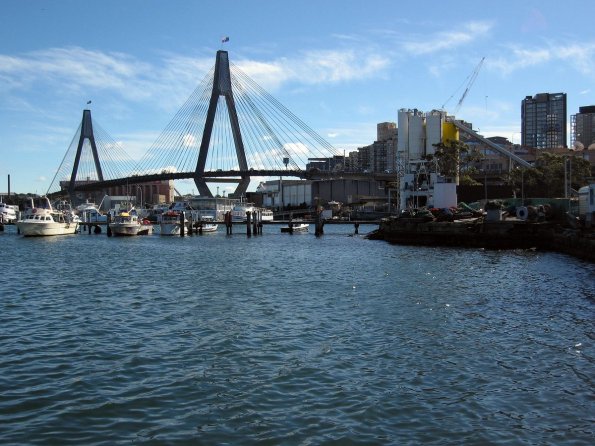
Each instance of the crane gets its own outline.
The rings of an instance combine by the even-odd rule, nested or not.
[[[465,89],[455,108],[453,112],[454,116],[458,112],[461,106],[472,86],[477,77],[485,59],[483,56],[482,58],[473,71],[467,78],[468,81]],[[453,93],[446,102],[441,106],[443,110],[445,106],[455,94]]]

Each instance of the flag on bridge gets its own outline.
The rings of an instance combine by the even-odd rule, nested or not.
[[[222,43],[229,42],[229,38],[230,37],[226,36],[224,37],[223,37],[221,41]]]

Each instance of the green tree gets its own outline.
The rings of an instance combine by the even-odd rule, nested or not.
[[[437,172],[452,180],[458,184],[470,184],[468,185],[479,184],[470,176],[476,171],[472,163],[479,160],[483,156],[475,149],[471,151],[468,145],[458,140],[447,140],[434,145],[435,149],[435,154],[426,156],[426,159],[431,160],[436,159]]]
[[[556,154],[548,152],[543,152],[538,157],[533,168],[518,168],[511,171],[506,180],[509,185],[513,186],[520,196],[523,187],[539,191],[539,196],[550,198],[561,197],[565,196],[566,185],[570,185],[575,190],[587,184],[591,173],[590,163],[582,158],[580,152],[567,155]],[[568,180],[565,186],[565,178]]]

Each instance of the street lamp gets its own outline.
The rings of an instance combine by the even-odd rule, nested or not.
[[[137,190],[137,194],[140,189],[140,207],[142,210],[143,206],[143,193],[142,186],[138,185],[136,186]]]

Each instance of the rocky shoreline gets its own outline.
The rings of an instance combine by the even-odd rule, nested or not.
[[[533,249],[565,253],[595,263],[595,232],[582,228],[568,228],[557,222],[531,222],[519,219],[510,219],[499,221],[487,221],[482,217],[462,220],[446,221],[433,221],[412,217],[390,217],[382,220],[378,230],[369,235],[370,239],[384,240],[391,243],[424,246],[444,246],[493,249]]]

